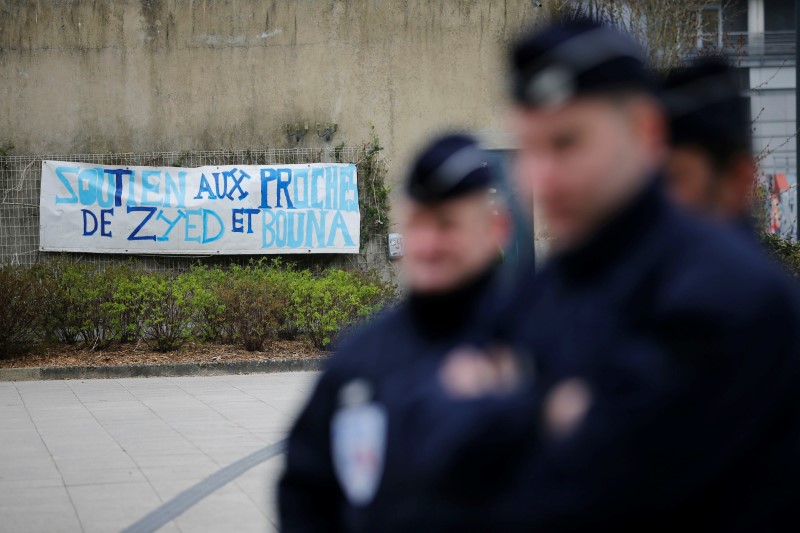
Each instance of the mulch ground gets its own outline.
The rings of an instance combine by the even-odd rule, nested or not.
[[[249,352],[240,347],[231,345],[205,344],[196,345],[190,343],[178,351],[163,353],[151,351],[147,346],[124,345],[105,350],[91,350],[85,347],[64,345],[47,348],[44,352],[11,359],[0,359],[0,368],[49,367],[102,366],[113,366],[147,364],[194,363],[207,363],[237,361],[254,361],[290,358],[307,358],[325,356],[327,352],[322,351],[302,341],[276,341],[266,345],[263,352]]]

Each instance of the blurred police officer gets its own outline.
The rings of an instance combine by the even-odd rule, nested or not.
[[[476,334],[487,321],[482,315],[485,303],[497,286],[499,254],[509,232],[507,215],[489,198],[492,182],[486,159],[474,140],[465,135],[448,135],[437,140],[418,157],[408,181],[401,219],[404,242],[403,267],[409,294],[406,300],[345,342],[332,358],[313,395],[294,426],[289,439],[286,469],[279,485],[280,517],[283,531],[393,531],[436,530],[433,521],[446,510],[446,501],[418,484],[404,464],[406,451],[399,443],[407,441],[396,434],[404,425],[393,417],[393,405],[406,399],[412,376],[434,374],[444,354]]]
[[[439,384],[452,398],[446,407],[424,379],[408,408],[418,429],[415,444],[420,471],[433,471],[428,482],[440,486],[484,487],[486,474],[497,468],[516,472],[516,477],[504,486],[489,486],[481,502],[483,522],[476,522],[473,508],[465,509],[466,520],[451,530],[524,531],[780,531],[799,527],[794,513],[800,501],[794,482],[800,470],[798,373],[800,320],[796,287],[737,232],[693,219],[667,202],[660,173],[667,150],[667,120],[636,47],[618,32],[584,19],[557,24],[521,40],[513,50],[514,129],[518,144],[516,175],[532,196],[557,248],[547,267],[516,289],[517,298],[506,317],[521,353],[529,353],[537,371],[510,394],[500,395],[505,375],[484,360],[455,351],[444,363]]]
[[[751,121],[749,103],[740,93],[735,70],[720,57],[699,58],[687,66],[670,70],[664,82],[664,101],[670,117],[670,151],[667,162],[666,173],[671,195],[678,203],[696,211],[752,229],[750,214],[755,167],[752,151]]]

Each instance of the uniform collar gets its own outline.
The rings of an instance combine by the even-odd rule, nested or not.
[[[648,237],[653,227],[667,205],[662,188],[662,178],[656,175],[650,179],[648,183],[627,205],[604,224],[583,244],[554,258],[553,267],[571,281],[586,281],[594,279],[612,265],[615,261]]]
[[[408,302],[412,322],[424,336],[432,339],[448,337],[460,331],[473,317],[477,308],[483,303],[485,295],[496,276],[498,266],[494,264],[479,275],[455,289],[446,293],[430,294],[418,294],[413,292],[409,295]]]

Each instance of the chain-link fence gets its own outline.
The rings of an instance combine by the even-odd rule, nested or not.
[[[117,261],[127,261],[131,258],[114,254],[65,254],[39,251],[39,209],[42,160],[51,160],[79,162],[106,165],[196,167],[210,165],[263,165],[335,162],[360,164],[375,157],[369,146],[340,147],[319,149],[307,148],[253,150],[88,154],[0,155],[0,264],[29,265],[61,256],[68,260],[107,264]],[[345,268],[374,268],[390,276],[392,269],[384,249],[385,235],[367,233],[370,237],[358,255],[328,254],[298,255],[283,255],[283,260],[295,263],[302,267],[315,268],[334,266]],[[195,262],[226,264],[246,262],[260,254],[252,256],[191,256],[139,255],[136,260],[145,268],[161,270],[180,270]],[[361,209],[370,207],[371,195],[360,195]],[[359,178],[359,193],[363,190]]]

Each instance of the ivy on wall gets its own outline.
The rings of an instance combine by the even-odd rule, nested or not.
[[[796,279],[800,280],[800,243],[789,238],[785,238],[781,236],[762,233],[761,238],[762,244],[769,253],[785,265],[791,275]]]
[[[371,132],[371,138],[364,146],[364,156],[356,162],[358,177],[358,185],[360,216],[360,245],[362,253],[366,244],[374,238],[385,243],[390,223],[389,213],[390,209],[389,196],[390,190],[386,183],[386,178],[388,169],[386,161],[381,156],[383,147],[373,125]],[[342,151],[345,145],[344,141],[334,149],[334,162],[345,162],[342,157]]]

